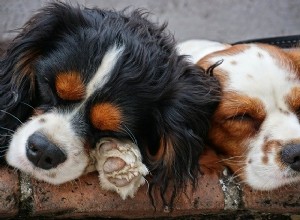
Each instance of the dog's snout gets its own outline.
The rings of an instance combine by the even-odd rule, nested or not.
[[[66,160],[66,156],[63,151],[54,144],[49,141],[42,133],[36,132],[35,133],[31,135],[28,139],[27,145],[26,148],[26,154],[28,159],[37,167],[47,170],[54,168],[65,161]]]
[[[294,170],[296,171],[300,171],[300,144],[289,144],[285,146],[284,147],[281,154],[282,158],[283,161],[287,164]]]

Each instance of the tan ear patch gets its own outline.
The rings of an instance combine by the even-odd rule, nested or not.
[[[15,83],[18,85],[21,85],[22,81],[25,77],[28,77],[30,81],[30,86],[29,90],[31,94],[35,91],[35,72],[33,66],[32,66],[34,62],[38,57],[40,53],[38,50],[30,50],[20,56],[22,57],[20,59],[16,64],[15,69],[17,71],[18,75],[17,74]]]
[[[171,168],[172,168],[174,164],[173,164],[175,156],[175,153],[171,138],[165,138],[167,139],[161,138],[159,147],[155,153],[156,154],[151,154],[149,149],[147,149],[148,155],[148,156],[152,162],[152,164],[155,164],[161,161],[163,161],[164,164],[167,168],[169,173],[170,171],[171,173]]]
[[[74,71],[75,72],[70,71],[72,72],[63,72],[58,74],[56,78],[55,85],[56,90],[59,97],[65,100],[76,101],[76,100],[80,100],[84,97],[85,93],[85,86],[81,77],[79,73]]]
[[[122,120],[122,115],[120,109],[116,106],[110,103],[101,103],[95,105],[91,108],[91,112],[90,115],[91,121],[94,127],[100,130],[109,130],[116,131],[120,129]]]

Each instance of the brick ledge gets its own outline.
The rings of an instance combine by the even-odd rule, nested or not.
[[[300,219],[300,185],[291,186],[270,192],[262,192],[254,191],[245,186],[241,186],[232,181],[232,177],[225,172],[220,180],[216,174],[205,175],[199,179],[199,185],[194,192],[189,185],[185,192],[181,194],[175,202],[174,209],[171,213],[165,211],[160,202],[159,195],[155,195],[156,201],[156,212],[151,204],[147,192],[147,184],[140,188],[135,198],[131,199],[123,200],[116,194],[106,191],[100,190],[97,174],[93,173],[87,175],[75,181],[58,186],[53,186],[46,183],[37,181],[6,167],[0,167],[0,218],[34,218],[38,217],[81,218],[91,217],[114,218],[155,218],[175,217],[190,216],[191,219],[199,218],[204,219],[257,219]]]

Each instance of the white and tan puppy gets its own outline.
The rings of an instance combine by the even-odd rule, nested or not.
[[[195,40],[182,43],[178,47],[181,54],[191,55],[190,59],[219,79],[222,89],[222,95],[221,102],[213,117],[211,130],[209,136],[212,146],[225,160],[226,165],[230,167],[236,176],[253,188],[260,190],[269,190],[300,181],[300,82],[299,53],[297,49],[287,51],[277,47],[264,44],[241,44],[233,46],[216,42]]]

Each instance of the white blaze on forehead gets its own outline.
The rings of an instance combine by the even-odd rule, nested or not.
[[[87,86],[87,98],[93,94],[95,90],[102,88],[108,80],[110,74],[118,60],[118,59],[124,50],[124,46],[117,47],[117,45],[115,45],[109,49],[108,50],[104,56],[102,60],[98,69],[93,77],[90,81]]]
[[[250,97],[257,98],[262,101],[267,109],[278,108],[282,108],[282,110],[286,110],[285,97],[295,86],[299,85],[299,80],[296,79],[296,73],[292,72],[288,66],[284,66],[273,56],[267,51],[256,45],[251,45],[243,51],[232,55],[214,56],[211,61],[214,63],[224,58],[224,62],[218,67],[229,75],[229,80],[225,86],[225,91],[233,91],[247,95]]]

